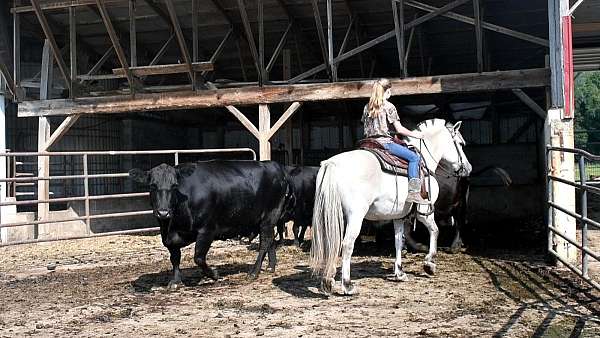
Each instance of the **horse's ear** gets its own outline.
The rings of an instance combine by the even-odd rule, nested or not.
[[[150,178],[149,172],[141,170],[141,169],[134,168],[134,169],[129,170],[128,174],[131,179],[136,182],[143,184],[148,184],[149,182],[149,176]]]
[[[453,127],[452,127],[454,132],[458,132],[462,124],[462,121],[459,121],[455,123]]]

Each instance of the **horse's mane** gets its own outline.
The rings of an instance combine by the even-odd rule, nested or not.
[[[440,119],[434,118],[435,119],[431,119],[423,121],[417,125],[416,129],[422,132],[424,132],[431,129],[432,128],[440,128],[442,127],[447,128],[447,123],[444,119]]]

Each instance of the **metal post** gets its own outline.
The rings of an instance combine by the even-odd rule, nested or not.
[[[82,157],[83,164],[84,186],[85,208],[85,217],[87,229],[88,234],[91,233],[90,217],[90,211],[89,188],[89,181],[88,162],[88,158],[87,154],[83,154]]]
[[[585,219],[587,216],[587,189],[582,189],[580,202],[581,206],[581,213],[582,219],[581,223],[582,231],[582,247],[587,247],[587,235],[588,225]],[[585,186],[587,178],[586,176],[585,161],[585,156],[580,155],[579,162],[580,184]],[[586,252],[582,250],[581,252],[582,258],[582,273],[584,277],[588,277],[588,256]]]

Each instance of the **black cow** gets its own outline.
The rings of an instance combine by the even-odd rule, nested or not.
[[[312,224],[313,209],[314,205],[316,185],[316,178],[320,167],[308,166],[300,166],[296,167],[290,166],[286,166],[286,171],[288,172],[293,190],[295,201],[292,209],[288,211],[285,215],[284,223],[289,221],[293,221],[294,244],[298,246],[303,242],[305,232],[308,226]]]
[[[150,186],[150,198],[154,213],[160,225],[163,245],[168,248],[173,269],[173,279],[168,285],[181,284],[180,260],[181,256],[180,248],[196,242],[194,261],[209,278],[218,279],[217,273],[206,264],[206,255],[214,238],[230,238],[240,235],[246,236],[255,232],[260,233],[260,247],[256,262],[248,277],[255,278],[259,274],[266,252],[269,256],[269,269],[274,272],[276,260],[273,228],[280,218],[291,197],[291,188],[285,171],[277,162],[235,161],[207,161],[180,165],[173,167],[166,164],[162,164],[148,171],[133,169],[129,172],[131,179]]]

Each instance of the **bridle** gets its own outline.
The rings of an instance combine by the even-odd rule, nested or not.
[[[446,127],[449,132],[450,132],[453,142],[459,161],[459,168],[455,170],[449,170],[442,165],[438,165],[438,168],[450,177],[461,177],[460,173],[466,170],[465,162],[461,153],[458,143],[456,139],[457,133],[453,128]],[[427,146],[423,139],[420,139],[420,145],[424,145],[427,151],[432,158],[435,158],[431,152]],[[422,160],[425,161],[425,159]]]

